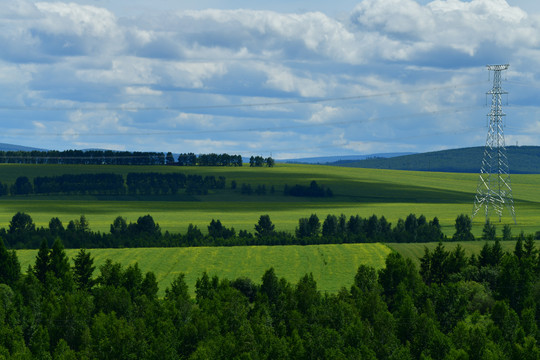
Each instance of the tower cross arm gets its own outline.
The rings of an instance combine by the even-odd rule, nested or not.
[[[504,64],[500,65],[487,65],[488,70],[493,71],[500,71],[508,69],[510,65],[508,64]]]

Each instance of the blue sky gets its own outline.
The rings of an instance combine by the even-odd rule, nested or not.
[[[505,131],[507,145],[540,145],[539,69],[540,55],[540,1],[467,0],[274,1],[270,2],[201,0],[197,1],[85,0],[58,2],[21,0],[9,1],[0,8],[0,120],[3,126],[0,142],[51,149],[101,148],[137,151],[208,152],[270,156],[280,158],[396,152],[419,152],[484,145],[489,100],[485,94],[491,87],[486,64],[509,63],[511,68],[504,74],[506,124]]]

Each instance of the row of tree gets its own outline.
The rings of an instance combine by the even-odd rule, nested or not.
[[[243,166],[243,159],[241,155],[231,155],[226,153],[220,154],[215,153],[205,154],[184,153],[180,154],[176,160],[171,152],[164,153],[160,152],[136,152],[104,150],[74,150],[56,151],[58,150],[44,151],[35,150],[33,151],[0,151],[0,163],[27,164],[71,164],[94,165],[167,165],[190,166]],[[271,157],[265,158],[258,156],[251,156],[250,161],[250,166],[266,166],[270,167],[274,166],[275,162]]]
[[[305,197],[332,197],[333,193],[331,189],[322,185],[317,184],[316,180],[312,180],[309,186],[306,186],[297,184],[293,186],[285,185],[284,188],[284,195],[288,196]]]
[[[261,167],[265,166],[268,167],[272,167],[276,164],[275,163],[274,159],[270,157],[266,158],[264,158],[260,156],[251,156],[249,161],[250,167]]]
[[[94,165],[165,165],[165,154],[160,152],[136,152],[122,151],[100,150],[68,150],[62,151],[52,150],[50,151],[0,151],[0,163],[33,164],[71,164]]]
[[[8,251],[0,239],[0,357],[23,359],[234,359],[352,359],[385,360],[540,359],[540,257],[534,241],[517,241],[513,252],[503,252],[498,242],[485,245],[479,254],[468,255],[459,245],[448,251],[441,242],[434,250],[426,250],[418,270],[414,262],[395,252],[389,254],[382,270],[361,264],[349,285],[332,294],[320,292],[313,274],[305,274],[295,284],[277,276],[273,268],[268,269],[257,283],[248,278],[226,279],[204,273],[197,279],[194,290],[187,286],[185,274],[180,273],[165,290],[162,298],[158,297],[159,289],[154,272],[143,272],[136,263],[126,267],[109,259],[97,269],[90,251],[80,250],[70,265],[61,241],[56,239],[51,248],[43,240],[33,265],[23,275],[15,251]]]
[[[203,246],[285,245],[298,245],[383,242],[419,243],[445,241],[470,241],[474,240],[470,218],[466,215],[457,216],[454,235],[449,238],[443,234],[437,217],[429,221],[422,215],[409,214],[405,220],[399,219],[395,227],[384,218],[373,215],[365,219],[359,216],[329,215],[321,222],[316,214],[300,219],[294,233],[278,231],[268,215],[261,215],[252,232],[245,230],[238,231],[232,227],[228,227],[213,218],[204,233],[198,226],[189,224],[186,234],[163,232],[151,215],[140,216],[134,224],[119,215],[111,225],[109,233],[92,232],[84,214],[78,219],[70,220],[66,227],[57,216],[50,220],[48,227],[36,227],[30,215],[19,212],[11,219],[8,229],[0,228],[0,236],[10,248],[37,248],[43,238],[51,242],[58,237],[69,248],[168,247]],[[513,239],[510,232],[502,239],[507,240]],[[484,234],[482,238],[486,240],[494,240]],[[520,238],[525,239],[525,234],[521,233]]]
[[[186,193],[192,195],[203,195],[207,194],[208,190],[217,189],[224,189],[226,180],[222,175],[217,178],[214,176],[204,176],[192,174],[187,175],[179,173],[169,173],[165,174],[157,173],[128,173],[126,183],[128,190],[128,194],[133,195],[177,195],[180,189],[186,189]]]
[[[122,175],[109,173],[100,173],[96,174],[68,174],[57,176],[35,177],[33,181],[33,189],[27,177],[21,177],[17,178],[14,187],[14,194],[28,194],[32,193],[37,194],[107,194],[116,195],[125,193],[124,179]]]
[[[217,154],[214,153],[197,155],[193,153],[184,153],[179,155],[176,163],[167,161],[167,163],[172,165],[185,166],[243,166],[243,160],[241,155]],[[172,154],[168,155],[168,159],[172,159]]]
[[[204,176],[193,174],[186,175],[181,173],[166,173],[166,174],[150,172],[151,173],[129,173],[125,182],[122,175],[109,173],[87,174],[69,174],[57,176],[35,177],[32,183],[27,176],[19,176],[9,190],[12,195],[45,194],[64,194],[121,195],[127,193],[131,195],[177,195],[180,189],[186,189],[186,194],[197,195],[207,194],[210,189],[224,189],[226,180],[224,176]],[[8,195],[7,185],[0,184],[0,195]]]
[[[317,184],[316,180],[312,180],[309,186],[296,184],[295,186],[284,185],[283,194],[284,196],[307,197],[331,197],[334,195],[331,189],[322,185]],[[250,184],[242,183],[240,187],[240,193],[243,195],[260,195],[275,194],[275,187],[273,185],[268,188],[263,184],[258,184],[257,186],[253,186]],[[236,181],[231,182],[231,189],[236,189],[237,187]]]

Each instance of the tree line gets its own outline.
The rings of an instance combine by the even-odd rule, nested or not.
[[[197,155],[193,153],[184,153],[179,155],[176,163],[171,163],[172,165],[185,166],[243,166],[243,160],[241,155],[217,154],[213,153],[209,154],[203,154]]]
[[[35,177],[32,183],[27,176],[19,176],[8,192],[8,185],[0,183],[0,195],[26,195],[33,194],[106,195],[122,195],[127,193],[131,195],[177,195],[180,189],[186,189],[186,193],[192,195],[202,195],[207,194],[208,190],[225,188],[226,177],[204,176],[193,174],[186,175],[181,173],[161,173],[149,172],[147,173],[128,173],[125,181],[122,175],[109,173],[87,174],[68,174],[56,176],[49,176]]]
[[[176,160],[171,152],[138,152],[103,150],[68,150],[60,151],[56,150],[44,151],[35,150],[33,151],[0,151],[0,163],[21,164],[63,164],[98,165],[166,165],[189,166],[243,166],[243,160],[242,155],[218,154],[213,153],[207,154],[181,153]],[[250,166],[266,166],[270,167],[274,166],[275,162],[271,157],[265,158],[258,156],[251,156],[250,161]]]
[[[97,269],[91,252],[81,249],[70,263],[60,239],[56,239],[50,248],[45,240],[40,245],[34,264],[23,275],[15,251],[8,251],[0,239],[0,357],[23,359],[234,359],[352,359],[385,360],[540,359],[540,321],[540,256],[533,240],[517,240],[513,252],[503,252],[498,241],[486,243],[479,254],[467,255],[460,245],[449,251],[441,242],[434,250],[426,249],[419,270],[413,261],[393,251],[387,257],[381,270],[365,265],[359,266],[350,285],[332,294],[320,292],[312,274],[306,274],[294,283],[278,276],[272,267],[266,270],[259,281],[246,278],[226,279],[203,272],[196,281],[193,298],[182,272],[167,286],[163,299],[157,296],[159,288],[153,271],[142,272],[137,263],[126,267],[109,259]]]
[[[58,237],[67,248],[172,247],[211,246],[300,245],[385,242],[416,243],[447,241],[471,241],[475,240],[470,219],[467,215],[461,215],[456,218],[455,231],[451,237],[447,237],[441,230],[437,217],[429,221],[422,215],[409,214],[405,220],[399,219],[395,227],[384,218],[375,215],[365,218],[359,216],[329,215],[321,222],[316,214],[298,220],[298,225],[293,233],[277,230],[269,215],[261,215],[251,231],[245,230],[238,231],[232,227],[228,227],[218,219],[212,219],[205,232],[196,225],[189,224],[186,233],[173,233],[162,231],[151,215],[140,216],[136,222],[129,222],[119,215],[110,226],[110,232],[93,232],[84,214],[78,219],[72,220],[65,226],[59,218],[55,217],[51,219],[47,227],[36,227],[30,215],[18,211],[12,218],[7,229],[0,228],[0,236],[9,248],[23,248],[36,249],[44,238],[51,244]],[[511,231],[503,234],[502,240],[512,240]],[[494,240],[495,236],[484,233],[481,239]],[[517,236],[523,239],[535,236],[522,233]],[[540,238],[540,233],[536,233],[536,238]]]
[[[314,180],[308,185],[304,185],[296,184],[292,186],[285,184],[283,190],[283,196],[306,197],[330,197],[334,196],[333,191],[328,187],[319,184]],[[240,187],[240,193],[243,195],[268,195],[266,194],[274,195],[276,191],[274,185],[268,187],[264,184],[258,184],[257,186],[253,186],[250,184],[242,183]],[[237,189],[237,183],[233,180],[231,184],[231,189]]]
[[[165,154],[160,152],[135,152],[123,151],[101,150],[67,150],[63,151],[53,150],[48,151],[0,151],[0,163],[31,164],[63,164],[98,165],[165,165]]]
[[[283,193],[287,196],[306,197],[332,197],[333,193],[331,189],[322,185],[317,184],[316,180],[312,180],[309,186],[301,185],[297,184],[293,186],[285,185]]]

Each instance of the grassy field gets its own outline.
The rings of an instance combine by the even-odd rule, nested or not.
[[[355,244],[296,246],[250,246],[228,247],[166,248],[108,249],[94,249],[88,250],[95,260],[96,269],[94,276],[99,275],[99,268],[108,258],[125,266],[137,263],[143,274],[149,270],[155,273],[159,287],[159,296],[163,296],[165,289],[180,272],[186,274],[186,281],[193,296],[196,281],[206,270],[210,276],[216,275],[221,278],[233,280],[239,277],[248,277],[258,284],[267,268],[274,267],[278,277],[283,277],[294,284],[305,274],[312,272],[320,290],[324,292],[335,293],[343,286],[348,287],[352,285],[358,266],[364,264],[380,269],[384,267],[386,257],[391,251],[395,251],[412,260],[418,265],[426,247],[433,251],[438,243],[406,244]],[[37,250],[18,250],[17,254],[23,270],[34,264]],[[484,245],[484,241],[460,242],[467,255],[478,254]],[[515,241],[500,242],[504,251],[513,252],[515,245]],[[66,253],[71,260],[75,257],[79,250],[67,249]],[[449,242],[444,244],[447,250],[453,250],[458,243]]]
[[[351,286],[359,264],[366,264],[379,269],[383,267],[386,256],[392,251],[382,244],[344,244],[342,245],[229,247],[165,248],[109,249],[93,249],[89,251],[95,259],[94,264],[98,267],[109,258],[126,266],[137,262],[142,272],[151,271],[155,273],[160,289],[159,295],[163,297],[165,289],[180,272],[185,273],[190,292],[194,294],[196,280],[206,270],[210,276],[215,275],[233,280],[239,277],[247,277],[258,283],[267,269],[274,267],[277,276],[285,278],[294,284],[307,273],[313,273],[319,289],[325,292],[335,293],[343,286],[347,287]],[[17,254],[23,270],[34,264],[37,250],[18,250]],[[78,250],[65,250],[70,259],[76,256]],[[96,270],[94,276],[98,275],[100,270]]]
[[[180,196],[175,198],[165,197],[131,198],[98,197],[24,196],[0,198],[0,227],[7,227],[13,215],[20,210],[30,214],[38,226],[46,226],[51,218],[57,216],[65,223],[84,214],[89,221],[92,230],[106,232],[116,216],[120,215],[134,223],[140,216],[151,214],[164,230],[183,233],[191,222],[204,231],[212,219],[220,219],[225,226],[251,232],[260,215],[269,214],[277,230],[294,231],[300,217],[307,217],[313,213],[317,214],[322,221],[327,214],[359,215],[365,217],[373,215],[384,216],[394,225],[399,218],[405,218],[409,213],[424,214],[429,220],[437,215],[446,234],[452,236],[455,219],[460,213],[471,214],[478,176],[474,174],[439,173],[347,168],[315,165],[299,165],[277,164],[275,168],[191,167],[145,166],[36,165],[21,165],[5,164],[0,166],[0,182],[10,184],[19,176],[33,177],[83,173],[112,172],[125,175],[130,172],[180,172],[191,174],[225,176],[227,180],[227,189],[206,196],[194,197]],[[528,233],[540,231],[540,175],[512,175],[512,181],[518,225],[512,227],[515,234],[522,230]],[[283,185],[308,184],[312,180],[332,189],[336,196],[325,199],[313,199],[286,197],[282,195]],[[241,195],[238,190],[230,190],[231,180],[236,181],[239,186],[244,183],[256,186],[263,183],[268,189],[273,185],[277,191],[274,195],[258,196]],[[480,235],[484,219],[480,216],[475,219],[474,234]],[[506,214],[499,228],[505,223],[513,223]]]
[[[435,243],[420,243],[416,244],[406,243],[390,243],[386,245],[393,250],[400,253],[403,256],[409,258],[419,265],[419,259],[423,257],[426,246],[431,252],[439,244],[434,242]],[[454,250],[457,244],[461,245],[467,255],[475,254],[478,255],[486,242],[484,241],[475,241],[471,242],[461,242],[457,243],[451,242],[445,242],[444,245],[446,250],[450,251]],[[516,242],[514,241],[501,241],[500,243],[504,252],[511,252],[514,250]],[[490,244],[494,244],[491,240]]]

